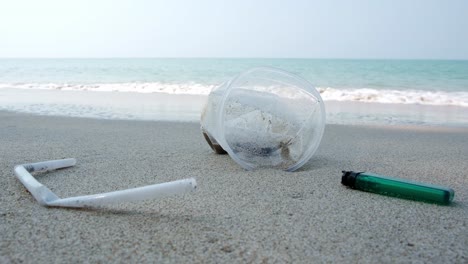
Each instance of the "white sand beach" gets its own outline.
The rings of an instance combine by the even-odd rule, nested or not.
[[[245,171],[228,156],[214,154],[201,136],[199,123],[107,120],[65,117],[50,117],[0,111],[0,185],[3,189],[0,193],[0,262],[51,263],[89,262],[226,263],[252,262],[257,263],[291,262],[296,263],[327,262],[393,263],[400,262],[465,263],[468,258],[468,161],[468,130],[464,128],[448,128],[440,127],[327,125],[322,143],[314,157],[296,173],[272,170]],[[13,167],[19,164],[68,157],[76,158],[79,162],[75,167],[35,176],[60,197],[97,193],[192,177],[198,180],[198,192],[165,199],[123,204],[97,209],[79,209],[47,208],[39,205],[13,174]],[[400,199],[348,189],[340,184],[342,170],[367,171],[419,181],[448,186],[455,190],[455,201],[449,207]]]

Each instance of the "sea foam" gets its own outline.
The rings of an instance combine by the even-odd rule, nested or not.
[[[324,100],[332,101],[347,101],[370,102],[377,103],[410,104],[435,105],[446,106],[455,106],[468,107],[468,92],[450,92],[434,91],[412,90],[381,90],[365,88],[357,89],[346,89],[324,88],[318,88],[321,95]]]
[[[329,87],[317,87],[324,101],[344,101],[365,102],[395,104],[414,104],[429,105],[452,106],[468,107],[468,92],[455,92],[435,91],[413,90],[392,90],[364,88],[351,88],[341,89]],[[118,92],[155,93],[162,93],[178,95],[208,95],[212,89],[218,86],[194,83],[171,83],[149,82],[130,82],[128,83],[115,83],[81,84],[39,83],[0,83],[0,88],[37,89],[65,90],[78,91]]]
[[[38,89],[64,90],[79,91],[87,91],[110,92],[126,92],[149,93],[159,93],[176,94],[199,95],[208,95],[212,89],[216,87],[216,85],[203,85],[195,83],[170,83],[148,82],[136,82],[132,83],[108,83],[90,84],[44,83],[0,83],[0,88]]]

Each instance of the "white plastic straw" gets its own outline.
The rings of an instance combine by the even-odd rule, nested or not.
[[[69,207],[85,207],[100,206],[110,204],[136,201],[160,198],[176,194],[181,194],[194,191],[196,190],[196,180],[192,178],[157,184],[105,193],[65,198],[60,198],[50,190],[35,179],[30,173],[40,171],[44,172],[73,166],[77,163],[75,159],[63,159],[61,160],[54,160],[28,164],[17,165],[14,169],[16,176],[23,184],[40,204],[46,206]]]

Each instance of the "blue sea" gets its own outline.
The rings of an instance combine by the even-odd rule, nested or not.
[[[367,114],[356,117],[337,111],[337,102],[350,103],[363,103],[378,109],[385,107],[414,110],[416,106],[429,106],[420,111],[444,111],[452,115],[447,123],[467,125],[464,116],[468,107],[468,61],[410,60],[365,60],[331,59],[205,59],[201,58],[191,59],[149,59],[0,59],[0,90],[5,89],[19,89],[23,92],[37,90],[104,92],[159,93],[177,95],[196,95],[205,96],[215,87],[243,71],[254,67],[267,66],[279,68],[299,75],[311,82],[321,94],[322,98],[333,107],[332,118],[358,118],[372,120],[372,109],[366,108]],[[436,122],[431,122],[430,117],[425,116],[424,120],[397,118],[404,116],[400,111],[392,111],[383,119],[399,120],[403,123],[427,123],[444,124],[444,119],[439,116]],[[0,109],[7,110],[19,110],[4,102]]]

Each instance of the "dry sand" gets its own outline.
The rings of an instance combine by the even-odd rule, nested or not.
[[[85,262],[170,262],[174,263],[195,262],[248,262],[263,263],[286,262],[304,263],[317,262],[399,262],[468,263],[468,129],[393,127],[377,127],[328,125],[318,152],[300,171],[292,173],[272,170],[245,171],[227,156],[215,155],[205,142],[196,123],[95,120],[91,119],[35,116],[0,111],[0,202],[0,262],[56,263]],[[112,206],[101,209],[69,209],[41,207],[15,177],[12,170],[16,164],[62,158],[73,157],[79,161],[76,167],[36,176],[39,180],[61,197],[110,191],[196,176],[199,188],[196,193],[171,198]],[[449,186],[456,190],[455,201],[450,207],[392,198],[348,189],[340,184],[341,172],[345,170],[367,171]]]

